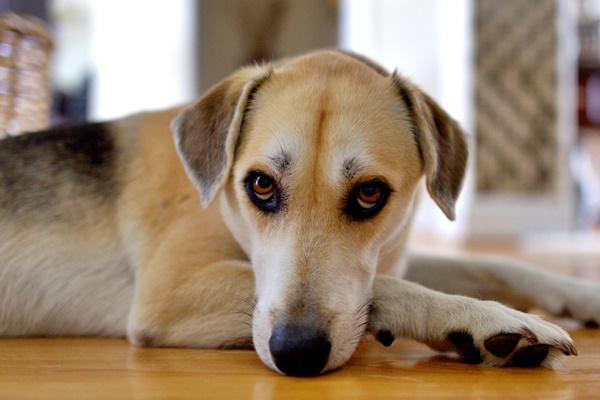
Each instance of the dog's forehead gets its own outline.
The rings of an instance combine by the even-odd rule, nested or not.
[[[333,68],[320,71],[304,68],[291,68],[276,72],[255,94],[244,135],[244,153],[249,157],[270,161],[278,169],[284,169],[297,162],[317,162],[316,158],[327,165],[331,174],[346,174],[348,178],[359,172],[374,175],[387,169],[400,170],[408,161],[420,166],[418,150],[408,110],[390,79],[365,66]]]

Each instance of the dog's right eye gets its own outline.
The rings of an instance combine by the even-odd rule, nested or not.
[[[256,197],[263,201],[267,201],[272,198],[273,194],[274,184],[273,179],[266,175],[260,174],[252,181],[252,188]]]
[[[279,207],[279,202],[280,198],[278,189],[274,179],[265,173],[255,171],[248,175],[245,181],[246,191],[251,201],[261,210],[265,212],[276,212]]]

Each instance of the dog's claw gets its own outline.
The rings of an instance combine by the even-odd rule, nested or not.
[[[572,356],[570,355],[578,356],[578,353],[576,348],[573,343],[558,343],[553,347],[562,351],[562,353],[566,356]]]
[[[377,333],[376,337],[379,342],[386,347],[387,347],[391,346],[395,339],[394,335],[389,331],[387,330],[381,330]]]

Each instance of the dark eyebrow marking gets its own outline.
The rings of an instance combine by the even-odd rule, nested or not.
[[[356,176],[361,170],[362,168],[356,159],[356,158],[353,157],[345,160],[343,166],[343,175],[349,180],[353,180]]]
[[[270,156],[268,157],[274,164],[279,173],[283,173],[287,171],[289,168],[291,164],[291,155],[283,150],[281,150],[274,156]]]

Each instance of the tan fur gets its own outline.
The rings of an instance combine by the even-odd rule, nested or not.
[[[0,335],[70,334],[127,335],[135,345],[209,347],[247,346],[253,344],[264,363],[279,372],[310,375],[337,368],[346,362],[365,332],[373,332],[383,342],[402,334],[443,350],[466,351],[452,334],[466,335],[472,339],[468,354],[479,353],[484,364],[509,365],[516,359],[525,359],[531,342],[548,344],[548,357],[538,361],[548,364],[575,351],[568,335],[558,327],[494,303],[440,293],[399,279],[406,270],[406,243],[420,181],[424,178],[430,195],[451,220],[466,166],[467,142],[459,126],[426,94],[397,74],[389,74],[368,59],[348,53],[327,51],[278,62],[244,68],[211,89],[201,100],[185,108],[136,115],[109,125],[116,142],[119,195],[114,207],[94,214],[101,221],[57,232],[43,249],[66,250],[57,256],[52,282],[67,280],[88,261],[95,274],[86,287],[102,284],[113,288],[103,298],[77,291],[77,298],[43,282],[34,240],[20,250],[14,236],[31,218],[0,222],[0,266]],[[345,208],[358,186],[375,179],[388,185],[392,191],[382,210],[369,220],[355,220]],[[444,285],[436,268],[445,263],[421,258],[413,263],[430,272],[426,277],[415,273],[410,263],[408,273],[417,280],[456,294],[460,286],[484,293],[486,288],[461,266],[453,264],[462,280]],[[250,198],[245,183],[256,170],[272,177],[282,194],[281,208],[271,214],[259,209]],[[48,320],[28,302],[19,272],[25,262],[27,278],[37,282],[31,290],[49,292],[47,308],[61,306],[62,312]],[[574,317],[595,320],[599,316],[597,291],[594,285],[584,296],[591,309],[563,296]],[[503,332],[524,336],[510,355],[497,356],[486,347],[487,340]],[[518,281],[536,281],[537,274],[508,263]],[[539,292],[566,287],[564,281],[555,277],[546,279]],[[295,363],[311,362],[312,352],[323,359],[313,369]],[[71,245],[77,236],[93,250]],[[26,320],[17,320],[17,310],[25,305]],[[536,295],[532,303],[552,307]],[[518,290],[516,282],[507,289],[507,297]],[[294,347],[289,354],[282,354],[278,346]],[[101,325],[92,322],[94,315],[104,315]],[[83,285],[83,276],[72,283]],[[582,282],[568,283],[582,289]],[[491,274],[504,275],[494,267]]]

